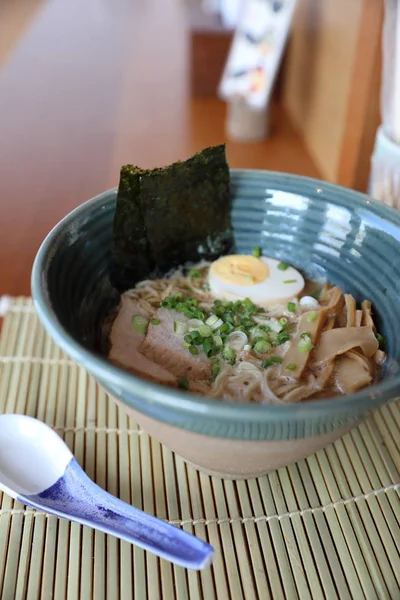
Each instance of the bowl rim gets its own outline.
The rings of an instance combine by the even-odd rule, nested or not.
[[[134,394],[138,401],[161,407],[180,411],[192,416],[200,415],[233,421],[281,422],[284,418],[292,420],[324,418],[361,407],[367,397],[378,404],[396,397],[400,392],[400,374],[352,394],[302,403],[284,404],[252,404],[228,402],[210,398],[161,385],[135,375],[110,363],[106,359],[87,349],[72,337],[59,321],[52,307],[45,279],[46,268],[49,263],[55,240],[70,223],[89,208],[110,201],[117,193],[118,187],[113,187],[84,202],[66,215],[51,229],[40,246],[33,263],[31,278],[31,290],[34,307],[43,326],[61,349],[76,362],[84,367],[93,377],[110,386],[117,392],[127,390]],[[259,169],[231,169],[231,173],[268,176],[281,182],[294,183],[300,180],[305,184],[336,193],[340,191],[365,206],[379,217],[387,217],[391,223],[395,222],[400,228],[400,213],[360,192],[313,178],[297,175]],[[123,402],[129,404],[129,399],[123,398]]]

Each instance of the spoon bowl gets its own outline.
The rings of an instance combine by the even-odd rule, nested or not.
[[[123,502],[96,485],[84,472],[74,458],[72,453],[61,439],[50,427],[35,419],[22,415],[0,415],[0,489],[22,503],[42,511],[86,525],[125,540],[183,567],[199,570],[209,566],[213,557],[213,548],[203,541],[165,522],[143,512]]]

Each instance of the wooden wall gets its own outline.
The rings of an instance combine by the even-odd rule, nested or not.
[[[380,121],[379,108],[380,70],[380,36],[383,14],[383,0],[299,0],[286,59],[283,96],[285,105],[292,120],[304,138],[305,144],[325,179],[359,189],[365,189],[368,181],[369,161],[376,129]]]

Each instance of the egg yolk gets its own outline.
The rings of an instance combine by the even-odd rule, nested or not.
[[[250,286],[263,281],[269,277],[269,268],[264,262],[252,256],[244,255],[230,255],[221,258],[213,263],[210,268],[210,275],[214,276],[225,283],[242,286]]]

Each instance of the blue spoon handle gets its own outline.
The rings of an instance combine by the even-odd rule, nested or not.
[[[88,478],[73,458],[62,477],[52,486],[40,494],[20,497],[20,501],[35,508],[91,527],[125,540],[183,567],[199,570],[208,566],[212,561],[213,549],[210,545],[178,528],[145,513],[127,504],[103,490]]]

